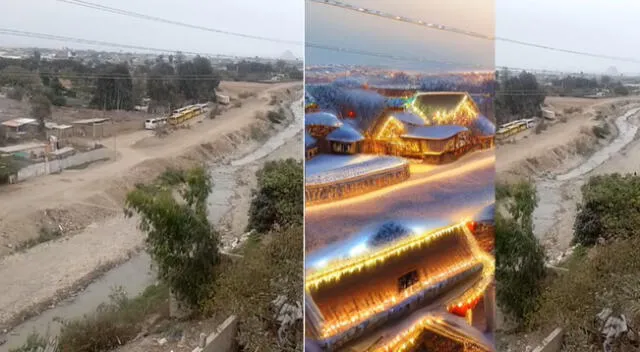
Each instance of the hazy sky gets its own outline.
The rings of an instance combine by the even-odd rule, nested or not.
[[[134,45],[164,49],[219,54],[280,57],[287,49],[300,58],[303,54],[304,46],[269,42],[213,33],[106,13],[53,0],[0,0],[0,28],[10,29]],[[182,22],[229,31],[300,42],[304,42],[304,0],[282,0],[274,1],[252,0],[207,1],[197,0],[87,0],[102,5]],[[53,41],[0,35],[0,46],[37,46],[59,48],[65,46],[77,48],[97,48],[93,46]]]
[[[392,55],[430,58],[437,61],[452,61],[480,65],[487,69],[492,69],[494,60],[494,44],[490,41],[472,38],[362,14],[320,4],[306,2],[306,41],[310,43]],[[495,31],[494,0],[396,0],[392,1],[380,0],[349,0],[350,4],[434,23],[463,27],[469,30],[484,33],[491,33]],[[445,66],[427,63],[410,63],[367,56],[332,51],[307,47],[305,55],[306,63],[310,65],[341,64],[377,65],[400,69],[430,71],[446,68],[450,70],[460,70],[462,66]]]
[[[555,47],[596,53],[613,56],[630,57],[640,60],[640,1],[634,0],[496,0],[496,35]],[[614,65],[619,72],[640,73],[640,64],[612,61],[614,60],[587,57],[532,48],[498,41],[496,45],[496,65],[540,69],[567,70],[573,72],[579,71],[601,73]]]

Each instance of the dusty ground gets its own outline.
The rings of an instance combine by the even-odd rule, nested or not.
[[[573,224],[580,199],[580,188],[586,178],[596,174],[639,172],[640,166],[637,161],[640,157],[640,141],[638,137],[621,151],[584,176],[565,182],[552,181],[553,174],[561,174],[583,163],[595,151],[611,141],[615,135],[603,141],[596,138],[591,131],[591,126],[601,122],[594,119],[598,110],[610,121],[624,114],[629,108],[628,101],[638,103],[638,97],[593,100],[587,99],[554,97],[547,99],[547,103],[556,111],[567,117],[567,123],[557,122],[537,136],[532,130],[516,138],[515,142],[498,146],[496,163],[498,178],[503,180],[531,176],[538,186],[539,206],[555,206],[549,215],[554,225],[544,234],[535,233],[541,240],[551,260],[558,260],[570,246],[573,233]],[[517,351],[524,350],[525,346],[535,346],[549,331],[543,331],[525,335],[504,335],[499,338],[498,345],[502,350]],[[563,112],[569,108],[579,108],[583,111],[569,114]],[[640,122],[637,117],[629,120],[637,126]]]
[[[509,142],[500,144],[496,151],[496,170],[499,179],[509,179],[515,176],[528,176],[552,171],[561,166],[571,169],[583,156],[579,155],[581,151],[580,145],[587,145],[585,152],[598,141],[590,129],[601,122],[596,119],[596,111],[601,111],[603,116],[610,117],[616,114],[621,106],[629,98],[593,99],[554,97],[549,97],[545,102],[559,116],[557,122],[548,124],[548,128],[540,134],[535,134],[534,129],[522,132],[509,140]],[[569,114],[565,113],[566,108],[577,108],[583,111]],[[611,108],[612,103],[616,106],[615,110]],[[560,122],[562,118],[566,118],[566,122]],[[577,155],[579,160],[572,158]]]
[[[251,127],[265,126],[265,121],[256,118],[255,112],[267,110],[271,94],[300,87],[299,82],[274,85],[255,85],[263,88],[259,95],[245,100],[242,107],[229,110],[213,120],[207,119],[193,122],[194,127],[181,130],[162,139],[165,143],[151,147],[137,147],[137,142],[150,136],[150,131],[140,131],[121,136],[114,143],[117,147],[118,159],[79,170],[68,171],[0,189],[0,256],[0,287],[6,288],[0,298],[0,322],[4,322],[37,303],[45,301],[84,277],[88,276],[99,266],[126,259],[128,252],[142,243],[142,236],[136,231],[134,222],[123,218],[121,209],[125,190],[137,182],[149,180],[169,166],[187,165],[226,156],[251,138]],[[25,252],[9,255],[12,251],[9,247],[36,236],[43,223],[54,223],[62,226],[68,236],[66,239],[37,246]],[[105,145],[113,150],[115,145]]]

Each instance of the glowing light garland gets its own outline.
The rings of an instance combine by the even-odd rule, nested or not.
[[[466,228],[466,221],[452,226],[430,232],[426,232],[421,235],[404,240],[369,255],[350,260],[342,261],[319,271],[308,274],[305,284],[307,289],[317,288],[322,284],[329,283],[333,281],[337,281],[342,277],[346,275],[352,274],[371,267],[376,266],[384,262],[389,258],[398,256],[408,251],[431,242],[445,235],[451,234],[458,230]]]
[[[471,303],[483,295],[486,288],[490,285],[494,278],[495,268],[495,261],[493,257],[482,250],[468,227],[464,226],[462,229],[471,247],[472,251],[483,264],[483,268],[482,279],[473,287],[465,292],[461,297],[454,300],[446,307],[450,310],[468,302]],[[449,332],[445,331],[438,331],[434,330],[435,324],[442,323],[442,319],[436,319],[428,317],[415,324],[410,328],[397,335],[391,342],[375,351],[386,352],[396,351],[400,352],[405,351],[413,346],[419,338],[423,330],[430,330],[445,335]],[[463,343],[465,339],[457,337],[456,340]],[[469,343],[477,344],[477,342],[467,339]]]
[[[378,348],[373,352],[400,352],[407,351],[415,346],[420,340],[420,336],[426,331],[430,331],[462,344],[472,344],[477,346],[479,344],[472,339],[466,337],[459,333],[453,333],[451,328],[448,328],[445,322],[441,317],[431,315],[422,319],[413,325],[408,329],[399,334],[391,341],[385,345]]]
[[[438,274],[420,282],[406,289],[402,294],[391,296],[381,303],[370,308],[361,310],[345,319],[335,322],[327,322],[323,328],[321,335],[323,339],[343,332],[372,316],[388,310],[394,307],[400,302],[422,293],[426,289],[440,283],[443,283],[452,278],[482,263],[475,258],[457,264]]]

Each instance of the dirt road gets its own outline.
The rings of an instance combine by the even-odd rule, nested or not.
[[[627,103],[640,101],[636,97],[597,100],[568,98],[554,98],[549,101],[559,112],[570,108],[583,110],[569,115],[567,123],[557,122],[538,135],[532,133],[518,138],[515,143],[502,145],[497,148],[497,165],[498,177],[503,180],[515,177],[532,177],[537,187],[539,203],[534,213],[534,232],[543,244],[552,263],[560,262],[570,248],[573,235],[573,225],[580,199],[580,187],[588,177],[595,174],[638,171],[637,161],[640,156],[640,142],[637,138],[612,156],[600,151],[606,151],[620,142],[618,138],[628,140],[629,128],[633,129],[639,122],[637,116],[632,116],[627,123],[620,123],[619,119],[635,105]],[[592,126],[602,121],[596,121],[596,111],[600,111],[615,128],[615,135],[602,141],[593,135]],[[599,164],[596,168],[586,166],[595,162]]]
[[[192,128],[179,131],[163,139],[164,144],[151,147],[137,147],[136,143],[149,137],[149,132],[143,131],[124,136],[118,140],[118,159],[82,170],[66,171],[62,174],[44,177],[4,189],[0,194],[0,233],[4,232],[2,238],[3,244],[34,234],[27,231],[35,231],[34,215],[48,209],[64,209],[74,221],[92,223],[89,227],[65,239],[39,245],[25,252],[13,254],[0,259],[0,285],[3,289],[3,294],[0,298],[0,324],[6,324],[15,318],[18,313],[37,307],[84,279],[90,279],[102,266],[126,260],[131,251],[142,244],[142,236],[136,229],[134,220],[122,217],[122,198],[126,188],[131,186],[133,182],[150,180],[167,166],[178,166],[182,163],[192,164],[218,154],[215,146],[224,146],[220,149],[228,154],[234,151],[242,151],[243,144],[251,138],[250,127],[257,122],[256,111],[265,111],[271,108],[268,104],[271,94],[294,88],[300,84],[270,85],[255,97],[247,99],[241,108],[232,109],[213,120],[204,120]],[[83,209],[84,213],[75,214],[73,209]]]
[[[620,106],[625,102],[633,98],[590,99],[579,98],[548,97],[545,102],[566,122],[557,122],[549,125],[547,129],[538,135],[532,130],[520,133],[513,139],[516,143],[507,143],[499,145],[496,151],[496,170],[498,179],[507,180],[513,177],[526,177],[557,170],[559,168],[566,170],[574,167],[581,162],[585,154],[592,152],[599,140],[592,134],[592,127],[600,123],[596,118],[598,110],[604,117],[611,117],[617,114]],[[574,109],[574,113],[567,113],[567,109]],[[616,109],[612,109],[612,105],[616,106]]]
[[[124,193],[123,189],[138,181],[142,181],[173,163],[189,163],[180,156],[189,156],[189,151],[229,133],[243,129],[256,120],[255,111],[265,111],[269,109],[268,101],[273,93],[295,87],[295,83],[272,85],[258,85],[263,88],[257,96],[246,99],[241,108],[232,108],[213,120],[202,118],[193,122],[191,128],[179,130],[162,139],[158,139],[149,131],[139,131],[104,141],[106,147],[117,152],[117,159],[105,162],[83,170],[68,170],[60,174],[43,177],[15,185],[0,188],[0,256],[8,254],[10,250],[9,246],[14,246],[27,239],[37,236],[39,229],[48,222],[60,223],[69,230],[80,229],[92,222],[103,220],[120,212]],[[152,140],[157,143],[144,143]]]

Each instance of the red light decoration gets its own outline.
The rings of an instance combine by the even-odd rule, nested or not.
[[[463,302],[449,308],[449,312],[455,315],[462,317],[466,317],[466,315],[467,311],[472,310],[475,308],[478,303],[480,299],[480,297],[476,297],[476,298],[470,301]]]
[[[477,223],[473,221],[469,221],[471,222],[467,222],[467,224],[466,224],[469,230],[473,233],[474,233],[477,226]]]
[[[350,110],[351,111],[348,111],[347,115],[349,118],[353,118],[352,119],[356,117],[356,113],[354,111]]]

